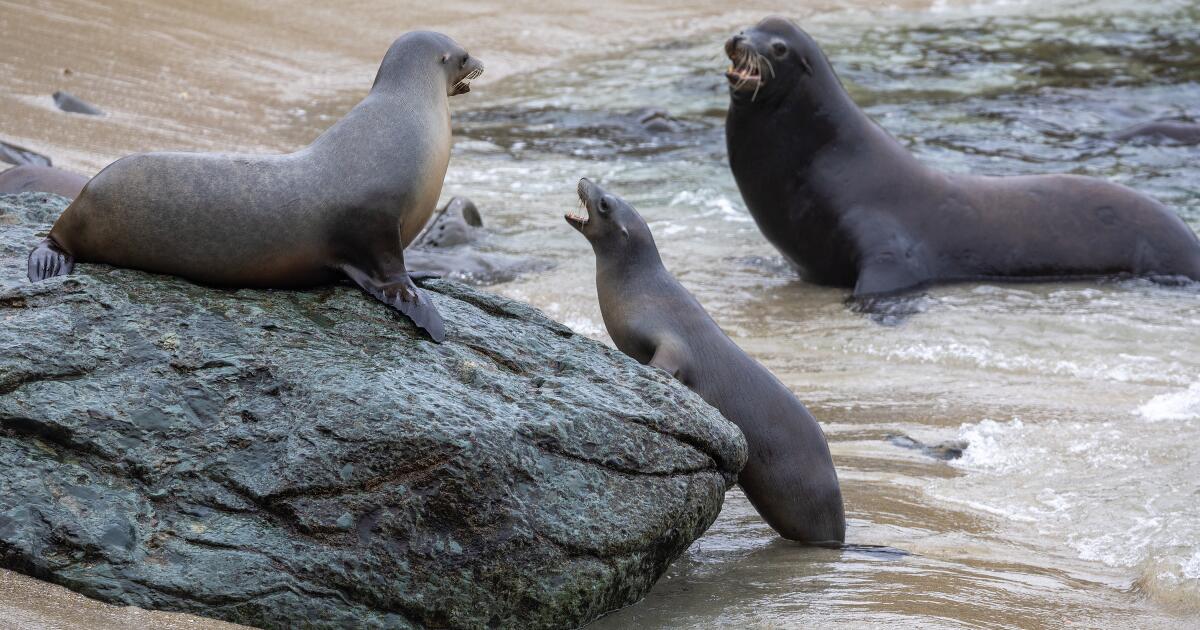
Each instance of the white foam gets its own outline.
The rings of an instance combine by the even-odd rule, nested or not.
[[[699,215],[703,217],[717,215],[726,221],[737,222],[748,222],[752,220],[743,206],[727,197],[708,189],[701,189],[697,191],[683,191],[676,194],[669,203],[670,206],[684,205],[693,206],[698,206],[706,210]]]
[[[1019,418],[1015,418],[1009,422],[1001,423],[987,418],[976,424],[965,424],[960,427],[959,439],[966,441],[969,445],[961,458],[953,461],[953,465],[968,469],[995,472],[1001,472],[1021,465],[1032,451],[1024,442],[1022,436],[1025,426]]]
[[[1197,551],[1181,562],[1182,573],[1187,578],[1200,580],[1200,551]]]
[[[1136,409],[1136,413],[1145,419],[1152,422],[1167,421],[1179,421],[1200,419],[1200,380],[1185,390],[1162,394],[1154,397]]]

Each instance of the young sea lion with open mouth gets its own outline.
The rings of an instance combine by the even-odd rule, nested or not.
[[[449,162],[451,133],[448,97],[469,91],[469,82],[482,72],[482,64],[447,36],[430,32],[413,32],[398,38],[387,51],[369,95],[308,147],[287,155],[245,155],[178,153],[138,154],[117,160],[93,178],[55,224],[47,239],[29,255],[28,276],[33,281],[69,273],[77,259],[176,275],[216,286],[289,288],[321,285],[347,276],[372,295],[406,315],[437,342],[445,339],[443,321],[431,302],[413,283],[404,264],[403,249],[417,236],[435,208]]]
[[[726,123],[727,147],[733,174],[747,206],[764,235],[813,283],[853,288],[855,298],[892,294],[936,283],[977,280],[1045,280],[1134,274],[1162,280],[1200,280],[1200,238],[1174,213],[1156,201],[1128,188],[1092,178],[1066,175],[991,177],[943,173],[924,166],[852,101],[814,39],[790,21],[770,17],[727,41],[731,103]]]
[[[589,239],[596,256],[596,281],[604,324],[619,350],[640,362],[663,369],[702,397],[742,430],[749,447],[748,463],[739,475],[739,483],[764,520],[785,538],[814,545],[839,546],[845,539],[845,521],[842,495],[826,439],[819,425],[801,402],[777,378],[731,341],[690,293],[664,267],[649,228],[636,210],[622,199],[583,178],[577,189],[587,216],[566,215],[567,222]]]

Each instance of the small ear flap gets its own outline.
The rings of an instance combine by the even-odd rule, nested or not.
[[[448,53],[444,53],[441,58],[441,61],[444,65],[450,58],[450,54]]]
[[[804,71],[809,75],[813,75],[813,70],[806,57],[800,55],[800,62],[803,67]]]

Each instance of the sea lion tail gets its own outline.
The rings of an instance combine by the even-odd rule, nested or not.
[[[36,248],[30,252],[27,263],[27,274],[30,282],[36,282],[57,276],[70,274],[73,269],[75,260],[73,256],[64,251],[52,238],[45,238]]]

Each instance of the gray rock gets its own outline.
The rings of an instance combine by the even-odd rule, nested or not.
[[[747,452],[738,429],[667,375],[645,367],[546,318],[534,308],[441,279],[424,285],[447,322],[448,342],[439,346],[419,338],[411,324],[350,286],[306,291],[218,290],[177,279],[85,263],[72,275],[30,285],[24,278],[26,254],[67,202],[62,198],[25,194],[0,198],[0,492],[0,565],[114,603],[188,612],[268,628],[562,627],[578,625],[639,599],[672,560],[710,525]]]
[[[27,164],[45,166],[52,166],[52,162],[50,158],[23,147],[6,142],[0,140],[0,162],[18,166]]]
[[[54,103],[60,110],[65,112],[96,116],[104,115],[103,111],[97,108],[68,92],[62,91],[57,91],[52,96]]]
[[[927,456],[945,461],[961,458],[969,445],[966,440],[950,440],[931,445],[923,443],[909,436],[900,434],[888,435],[887,440],[892,444],[899,447],[918,451]]]

